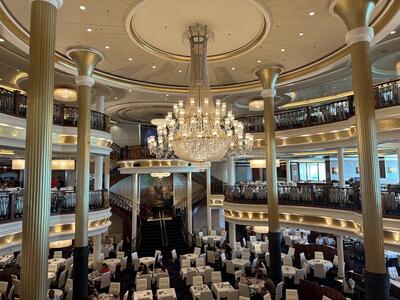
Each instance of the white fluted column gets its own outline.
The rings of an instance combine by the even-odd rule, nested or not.
[[[286,181],[289,182],[291,181],[291,162],[290,160],[286,160]]]
[[[104,159],[104,184],[103,182],[104,189],[108,191],[110,187],[110,156],[106,156]]]
[[[235,170],[235,162],[233,157],[229,155],[227,157],[226,168],[227,166],[227,181],[228,185],[232,186],[235,185],[236,181]]]
[[[189,172],[187,174],[187,229],[189,233],[193,233],[192,216],[192,174],[193,173]]]
[[[30,89],[28,95],[28,101],[26,131],[26,180],[24,184],[24,208],[22,226],[22,259],[20,299],[46,299],[48,284],[47,272],[48,268],[48,244],[50,201],[51,166],[52,154],[52,132],[53,110],[54,68],[55,45],[57,10],[62,6],[62,0],[56,1],[42,1],[36,0],[31,3],[29,59],[30,71]]]
[[[96,155],[94,156],[95,162],[95,167],[94,186],[94,190],[102,190],[103,188],[103,169],[104,157],[101,155]]]
[[[338,235],[336,236],[337,242],[337,246],[338,264],[338,277],[343,278],[345,277],[345,269],[344,252],[343,241],[343,237],[342,235]]]
[[[229,222],[229,244],[232,249],[236,248],[235,247],[236,237],[236,224],[232,222]]]
[[[397,160],[398,166],[397,170],[399,178],[398,180],[400,183],[400,149],[398,149],[397,152]]]
[[[339,183],[339,188],[344,188],[345,186],[345,178],[344,161],[344,148],[338,148],[338,165]]]
[[[137,221],[139,197],[138,198],[139,188],[139,173],[135,173],[131,176],[133,176],[133,180],[132,185],[133,185],[132,202],[132,228],[131,226],[132,232],[131,236],[132,238],[132,242],[133,242],[137,235]]]
[[[93,236],[93,259],[94,263],[101,261],[101,234],[98,234]]]
[[[212,213],[210,204],[211,192],[211,171],[209,167],[207,167],[205,173],[206,171],[206,185],[207,203],[207,208],[206,206],[207,214],[207,223],[208,235],[212,227]]]

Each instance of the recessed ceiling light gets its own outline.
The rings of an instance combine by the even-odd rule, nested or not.
[[[132,58],[128,58],[129,61],[132,61],[134,59]]]
[[[92,32],[92,29],[90,28],[85,29],[88,31],[86,32]]]
[[[236,70],[236,68],[234,67],[230,68],[233,70]]]
[[[156,66],[154,65],[151,67],[154,69],[156,69]]]
[[[2,38],[0,38],[0,42],[4,42],[6,41]]]
[[[165,101],[169,100],[167,99],[169,98],[164,98]]]
[[[392,34],[392,35],[396,33],[396,31],[394,30],[389,33]]]
[[[261,63],[261,60],[257,60],[257,63]]]
[[[314,16],[316,14],[314,13],[316,12],[313,11],[309,12],[310,17],[311,16]]]
[[[170,96],[168,95],[170,94],[166,94],[166,97]]]
[[[79,10],[86,10],[86,7],[83,5],[82,4],[79,8],[81,9]]]
[[[110,46],[105,46],[105,49],[110,49]]]
[[[304,34],[305,33],[301,32],[300,31],[299,36],[303,36]]]
[[[16,69],[18,73],[19,71],[20,73],[20,69]]]
[[[119,97],[114,97],[115,100],[119,99],[117,98]]]
[[[285,52],[286,51],[283,47],[281,50],[281,52]]]
[[[183,72],[181,71],[183,70],[178,70],[179,73]]]
[[[132,92],[131,88],[130,90],[129,88],[129,92]]]

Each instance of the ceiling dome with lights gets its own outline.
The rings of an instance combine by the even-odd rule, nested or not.
[[[57,58],[57,66],[64,71],[72,74],[74,70],[73,64],[64,56],[69,46],[78,44],[90,46],[102,50],[105,54],[106,60],[98,66],[97,75],[98,81],[112,86],[164,92],[186,93],[189,82],[190,66],[184,43],[179,37],[188,25],[199,22],[208,24],[219,38],[209,50],[209,78],[212,91],[219,93],[259,89],[259,82],[252,71],[258,64],[278,63],[284,65],[286,72],[280,78],[281,82],[313,76],[341,59],[346,55],[344,36],[347,31],[342,21],[328,13],[329,0],[292,1],[230,0],[168,0],[136,0],[130,1],[108,0],[70,0],[64,2],[63,7],[58,12],[57,25],[56,50],[61,54]],[[29,33],[30,9],[29,0],[3,0],[0,5],[8,14],[1,15],[5,24],[16,23],[10,29],[19,40],[26,44]],[[373,12],[372,25],[376,27],[376,35],[385,28],[399,3],[392,0],[381,0]]]

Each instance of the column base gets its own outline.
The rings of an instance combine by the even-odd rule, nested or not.
[[[282,275],[281,248],[281,240],[282,242],[281,232],[269,232],[268,235],[269,244],[270,264],[270,275],[275,284],[277,284],[282,281]]]
[[[88,297],[88,266],[89,246],[83,247],[74,247],[73,254],[74,259],[73,262],[73,300],[86,300]]]
[[[366,271],[365,272],[365,283],[366,293],[367,299],[372,300],[377,300],[375,299],[384,300],[388,300],[389,298],[389,292],[390,282],[387,273],[384,274],[380,273],[373,273]]]

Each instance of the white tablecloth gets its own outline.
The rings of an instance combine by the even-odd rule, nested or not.
[[[297,268],[290,266],[282,266],[282,270],[283,276],[290,279],[293,278],[296,272]]]
[[[63,291],[59,289],[53,289],[53,290],[55,294],[55,296],[57,296],[61,299],[63,296]],[[48,293],[50,290],[50,288],[47,292],[47,296],[48,294]]]
[[[217,300],[220,300],[221,297],[227,297],[229,292],[233,290],[235,290],[234,289],[229,282],[223,282],[219,283],[213,283],[212,286],[212,290],[217,296]]]
[[[135,290],[133,299],[136,300],[153,300],[153,294],[151,290],[145,290],[143,291],[136,291]]]
[[[333,263],[331,261],[318,259],[312,259],[308,261],[308,265],[312,268],[314,269],[316,263],[322,263],[324,266],[325,272],[332,268],[333,267]]]
[[[49,259],[48,262],[50,264],[56,264],[58,269],[65,264],[66,260],[65,258],[51,258],[53,259]]]
[[[205,274],[206,269],[213,269],[208,265],[204,266],[202,266],[196,267],[197,272],[201,275],[204,276]]]
[[[5,255],[0,257],[0,266],[3,268],[8,264],[11,262],[14,257],[13,255]]]
[[[157,298],[158,300],[160,296],[166,297],[167,296],[171,296],[175,299],[177,298],[176,295],[175,289],[173,288],[169,288],[165,289],[161,289],[157,290]]]
[[[121,259],[114,258],[112,259],[107,259],[102,262],[108,265],[108,266],[112,264],[115,265],[117,265],[121,263]]]
[[[250,265],[250,261],[245,259],[234,258],[233,260],[232,258],[232,262],[235,268],[241,268],[244,272],[245,267],[249,265]]]
[[[185,279],[187,275],[187,273],[190,269],[190,271],[194,271],[197,272],[197,269],[194,267],[188,267],[186,268],[181,268],[180,273],[182,279]]]
[[[208,286],[205,284],[201,284],[203,285],[192,286],[190,287],[190,291],[193,297],[196,298],[200,298],[201,291],[202,292],[208,291],[210,290]]]
[[[182,256],[182,259],[189,259],[191,263],[195,262],[197,260],[195,259],[199,257],[199,255],[194,253],[188,253],[190,254],[186,254]]]
[[[149,266],[155,263],[155,258],[153,257],[141,257],[140,259],[139,257],[139,262],[145,264],[143,265]]]
[[[208,236],[203,236],[203,238],[202,238],[205,243],[206,241],[207,243],[208,239],[212,239],[214,242],[221,241],[222,241],[222,239],[226,237],[218,235],[217,235],[206,235]]]

